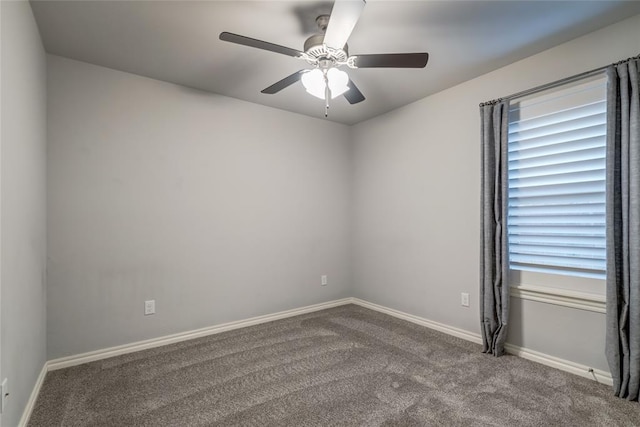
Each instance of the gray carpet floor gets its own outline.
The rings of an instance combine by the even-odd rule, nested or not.
[[[615,398],[610,387],[513,356],[496,358],[481,353],[481,346],[354,305],[335,308],[99,361],[48,373],[30,420],[29,426],[370,426],[640,426],[640,404]]]

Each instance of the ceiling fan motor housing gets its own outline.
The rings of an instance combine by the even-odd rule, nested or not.
[[[307,39],[304,44],[304,52],[310,57],[318,61],[322,59],[328,59],[335,60],[335,62],[346,62],[348,58],[348,46],[346,45],[341,49],[333,49],[329,48],[324,45],[324,34],[315,34]]]
[[[321,15],[316,18],[316,23],[320,32],[320,33],[313,35],[306,40],[304,44],[304,53],[308,56],[307,60],[311,63],[319,65],[322,68],[329,68],[337,63],[343,63],[347,61],[348,57],[348,47],[346,43],[342,49],[333,49],[326,46],[324,44],[325,33],[329,23],[330,17],[329,15]]]

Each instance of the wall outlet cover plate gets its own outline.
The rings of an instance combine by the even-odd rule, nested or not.
[[[461,296],[461,305],[465,307],[469,307],[469,294],[467,293],[462,293]]]
[[[145,310],[144,314],[146,315],[150,315],[155,314],[155,300],[146,300],[144,306]]]

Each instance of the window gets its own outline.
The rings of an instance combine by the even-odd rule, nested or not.
[[[601,76],[533,95],[511,103],[509,116],[508,171],[509,188],[508,215],[509,261],[511,271],[540,273],[556,275],[551,281],[567,281],[557,275],[595,279],[595,288],[585,289],[580,283],[572,289],[602,293],[601,286],[606,271],[605,197],[606,80]]]

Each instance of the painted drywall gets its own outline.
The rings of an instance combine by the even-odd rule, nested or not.
[[[23,410],[46,359],[46,294],[45,290],[46,244],[45,166],[46,152],[46,57],[29,3],[25,1],[11,2],[1,1],[1,112],[2,122],[0,156],[0,218],[1,237],[0,278],[2,288],[1,307],[1,355],[0,378],[8,378],[9,392],[6,411],[1,416],[3,426],[17,426]]]
[[[315,119],[51,55],[48,59],[48,257],[48,357],[56,358],[346,297],[350,280],[348,227],[350,207],[348,126]],[[144,316],[144,300],[156,299],[156,315]],[[321,286],[321,275],[328,275],[328,286]]]
[[[424,99],[405,107],[354,126],[352,133],[353,145],[353,260],[354,296],[476,333],[480,332],[478,298],[479,275],[480,149],[479,141],[480,123],[478,104],[602,66],[640,53],[640,14]],[[530,301],[512,299],[510,343],[608,371],[604,355],[604,315]],[[470,308],[461,307],[461,292],[471,293]]]

